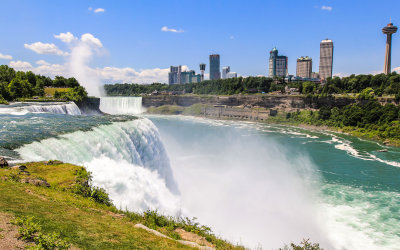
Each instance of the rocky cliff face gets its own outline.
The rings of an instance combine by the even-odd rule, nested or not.
[[[323,106],[334,106],[341,107],[356,102],[356,100],[351,98],[309,98],[301,96],[275,95],[248,95],[244,96],[240,95],[226,96],[186,96],[178,95],[174,96],[166,95],[161,95],[157,96],[144,96],[142,99],[142,103],[144,107],[149,107],[151,106],[156,107],[164,105],[174,105],[186,107],[198,103],[212,105],[223,105],[231,107],[240,106],[259,107],[269,109],[276,109],[288,111],[299,109],[304,109],[308,108],[313,109],[317,109]]]
[[[100,98],[94,97],[90,97],[88,98],[87,98],[81,102],[76,103],[79,108],[80,109],[82,114],[89,115],[100,115],[104,113],[100,111]]]

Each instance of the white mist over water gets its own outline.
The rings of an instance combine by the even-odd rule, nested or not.
[[[279,248],[291,242],[299,242],[304,238],[309,238],[325,247],[332,248],[332,244],[327,234],[318,205],[315,188],[318,183],[318,175],[313,174],[313,164],[306,155],[288,152],[275,141],[266,141],[250,135],[244,136],[237,130],[222,127],[215,129],[211,128],[206,125],[198,126],[187,126],[191,129],[187,131],[180,126],[179,134],[165,127],[156,121],[160,129],[181,194],[182,203],[191,216],[197,217],[201,223],[211,226],[217,234],[227,238],[233,242],[240,242],[249,247]],[[188,143],[181,143],[184,136]]]
[[[142,97],[101,97],[100,100],[100,110],[105,113],[110,114],[141,114],[141,113],[145,112],[145,110],[142,106]]]
[[[76,77],[80,84],[84,86],[88,92],[89,95],[96,96],[100,96],[104,95],[104,91],[102,82],[96,71],[89,67],[89,63],[93,58],[94,54],[99,54],[103,46],[100,40],[96,38],[92,35],[88,33],[83,34],[79,40],[75,39],[71,47],[71,52],[68,63],[69,69],[72,76]]]

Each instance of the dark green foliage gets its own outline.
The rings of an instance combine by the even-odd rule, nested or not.
[[[84,87],[80,86],[72,88],[65,92],[60,92],[56,91],[54,95],[55,98],[61,99],[65,99],[70,101],[79,102],[83,101],[86,97],[87,99],[87,93]]]
[[[20,71],[16,72],[14,69],[10,68],[6,65],[0,65],[0,103],[6,103],[6,101],[12,101],[21,98],[30,98],[37,95],[39,97],[44,96],[45,92],[44,87],[65,87],[72,88],[68,91],[60,94],[59,98],[79,102],[87,97],[87,92],[79,83],[75,78],[65,78],[61,76],[56,76],[54,80],[48,77],[36,75],[31,71],[25,72]]]
[[[149,94],[156,90],[160,92],[163,91],[183,91],[186,93],[203,94],[229,95],[243,93],[257,93],[275,91],[270,87],[277,84],[272,84],[272,79],[264,77],[249,77],[245,78],[239,77],[240,78],[235,78],[216,80],[207,80],[200,83],[178,84],[171,85],[158,83],[148,84],[150,85],[138,84],[111,84],[105,85],[105,88],[107,95],[114,96],[135,96],[143,94]],[[280,87],[274,90],[281,90],[282,87]]]
[[[108,206],[112,206],[112,202],[108,195],[104,189],[98,187],[94,187],[91,185],[92,177],[90,172],[86,171],[86,169],[82,167],[82,168],[77,171],[76,174],[76,182],[74,186],[72,191],[76,194],[82,195],[84,197],[88,197],[92,199],[96,202]]]
[[[335,107],[323,107],[317,112],[307,111],[297,112],[293,112],[286,116],[286,119],[294,121],[298,123],[304,123],[318,126],[323,125],[340,128],[349,127],[354,127],[364,131],[373,133],[376,137],[385,139],[386,138],[400,139],[400,107],[390,103],[382,105],[373,98],[366,103],[361,103],[348,105],[341,108]]]
[[[322,250],[324,249],[320,247],[318,243],[313,243],[309,242],[309,239],[305,240],[304,238],[303,240],[299,245],[292,243],[291,242],[290,247],[286,246],[282,249],[282,248],[279,250]]]
[[[18,231],[21,239],[29,242],[33,242],[37,245],[29,247],[31,249],[42,249],[47,250],[60,249],[67,249],[70,247],[70,243],[66,240],[61,238],[59,234],[54,232],[50,233],[43,233],[40,225],[34,221],[36,219],[33,217],[26,217],[22,216],[18,217],[11,221],[12,224],[19,226]]]

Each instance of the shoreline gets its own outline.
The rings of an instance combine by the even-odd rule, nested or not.
[[[290,121],[280,121],[281,115],[277,118],[277,116],[271,116],[266,119],[259,120],[255,119],[238,118],[234,117],[207,115],[203,114],[194,108],[188,107],[183,107],[171,105],[164,105],[156,108],[152,107],[147,107],[147,112],[142,114],[169,115],[176,115],[191,116],[205,118],[215,120],[247,121],[251,121],[253,122],[293,127],[313,131],[322,131],[341,134],[355,137],[359,139],[366,140],[373,142],[379,143],[382,147],[386,146],[395,147],[400,147],[400,140],[385,138],[375,138],[368,136],[365,134],[363,135],[361,131],[357,131],[357,128],[353,127],[349,127],[341,128],[324,125],[321,126],[309,124]],[[285,113],[282,110],[281,113]]]

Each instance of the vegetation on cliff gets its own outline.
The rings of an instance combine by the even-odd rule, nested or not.
[[[26,72],[20,71],[16,71],[6,65],[0,65],[0,104],[6,104],[10,101],[19,100],[23,100],[34,97],[41,98],[45,97],[45,89],[49,87],[60,88],[65,88],[66,91],[53,94],[55,98],[68,100],[69,101],[81,101],[87,97],[87,92],[79,83],[75,78],[65,78],[61,76],[56,76],[54,80],[48,77],[40,75],[37,75],[30,71]]]
[[[300,94],[309,95],[318,95],[325,96],[334,94],[353,93],[361,93],[364,89],[371,88],[375,96],[390,95],[395,95],[400,101],[400,75],[395,72],[389,75],[382,74],[372,75],[353,75],[341,78],[337,77],[327,79],[326,85],[312,82],[292,81],[287,83],[281,79],[274,79],[266,77],[251,77],[241,78],[243,77],[215,80],[206,80],[200,83],[177,84],[171,85],[158,83],[148,84],[112,84],[105,85],[105,90],[108,96],[137,96],[143,94],[149,94],[155,91],[178,91],[187,93],[200,94],[229,95],[243,93],[266,93],[274,91],[280,91],[284,92],[286,86],[290,88],[296,88]]]
[[[199,224],[193,219],[168,217],[161,215],[155,211],[148,211],[142,214],[132,212],[122,211],[113,206],[107,194],[101,189],[92,186],[90,174],[82,167],[57,161],[26,163],[26,167],[0,168],[0,214],[7,214],[11,217],[15,217],[13,223],[19,226],[19,232],[21,239],[35,243],[38,249],[64,249],[69,246],[77,247],[83,249],[168,249],[191,248],[172,239],[182,239],[177,228],[193,233],[220,249],[232,249],[237,247],[218,238],[211,232],[210,228]],[[139,223],[158,231],[170,237],[171,239],[157,236],[134,226]]]

